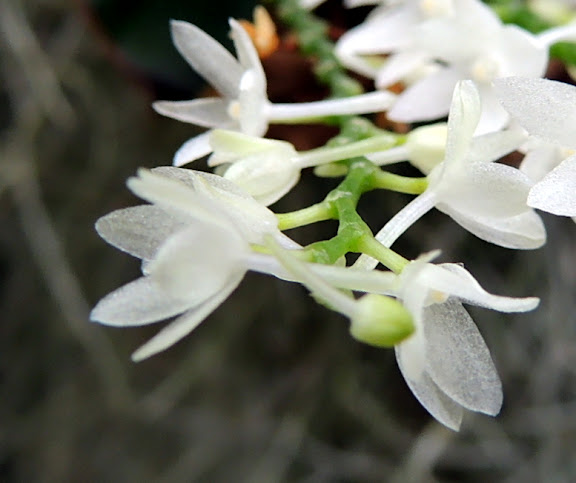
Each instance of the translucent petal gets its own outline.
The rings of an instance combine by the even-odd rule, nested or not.
[[[479,238],[489,242],[506,248],[519,249],[534,249],[539,248],[545,244],[546,240],[546,233],[544,225],[539,215],[532,210],[528,210],[516,216],[503,218],[501,217],[483,217],[476,215],[472,217],[465,213],[461,213],[451,209],[442,210],[448,214],[451,218],[467,230]]]
[[[529,149],[520,166],[520,170],[536,183],[540,181],[562,161],[562,156],[561,149],[556,145],[545,144],[532,147]]]
[[[223,95],[231,100],[238,97],[240,79],[244,70],[238,61],[218,42],[196,26],[186,22],[172,20],[171,25],[173,42],[180,53],[192,67]]]
[[[180,121],[194,124],[200,126],[210,128],[218,127],[222,128],[233,124],[228,112],[228,102],[218,98],[201,98],[187,101],[158,101],[153,103],[153,108],[160,114]]]
[[[239,23],[239,22],[231,18],[229,19],[229,23],[231,30],[231,34],[239,61],[245,71],[250,70],[254,72],[256,76],[258,84],[265,94],[266,90],[266,79],[262,65],[257,51],[250,37],[247,32]]]
[[[505,59],[505,63],[501,66],[502,71],[498,77],[505,77],[514,76],[530,78],[538,78],[545,75],[549,60],[548,47],[543,47],[533,34],[515,25],[506,25],[502,30],[501,39],[499,43],[499,49],[500,55]]]
[[[175,154],[173,161],[173,166],[181,166],[195,160],[207,155],[212,151],[209,141],[209,132],[206,132],[190,139],[181,146]]]
[[[564,83],[545,79],[511,77],[495,80],[494,85],[500,101],[504,107],[531,135],[535,135],[549,142],[555,142],[568,147],[576,147],[576,87]]]
[[[277,226],[278,221],[274,213],[257,201],[234,183],[222,177],[209,173],[170,167],[155,168],[153,172],[169,178],[177,179],[186,184],[211,203],[216,204],[226,218],[226,223],[234,224],[250,243],[262,243],[265,234],[278,233]]]
[[[427,348],[428,373],[441,390],[452,399],[467,409],[493,415],[499,414],[502,403],[502,387],[488,349],[474,322],[459,302],[449,299],[446,303],[432,305],[425,309],[425,325]]]
[[[183,312],[195,304],[191,299],[184,300],[175,298],[162,291],[155,282],[148,277],[143,277],[121,287],[100,300],[90,314],[90,319],[106,325],[122,327],[140,326],[160,321]]]
[[[446,147],[445,170],[453,169],[457,167],[461,167],[465,162],[481,113],[481,105],[479,93],[475,85],[472,81],[460,81],[455,86],[450,107],[450,111],[448,119],[448,133]]]
[[[409,51],[405,52],[400,52],[392,55],[387,58],[385,63],[382,68],[378,71],[375,81],[376,85],[379,89],[385,88],[408,77],[424,66],[429,59],[427,55],[420,51]]]
[[[268,150],[280,147],[284,147],[291,150],[295,156],[296,152],[290,143],[269,139],[262,138],[238,132],[218,129],[211,132],[210,137],[210,143],[213,149],[214,153],[209,160],[209,166],[216,166],[223,163],[229,163],[241,158]]]
[[[206,300],[222,289],[230,280],[246,272],[242,260],[249,249],[248,244],[237,235],[233,230],[212,224],[198,222],[178,232],[167,240],[160,248],[155,257],[147,266],[147,270],[151,277],[163,291],[170,294],[176,298],[185,300],[190,298],[195,303]]]
[[[161,207],[178,210],[185,214],[202,221],[209,223],[222,223],[222,216],[215,216],[214,209],[203,198],[188,187],[181,183],[144,169],[138,169],[138,177],[129,178],[127,185],[137,196]]]
[[[576,216],[576,155],[566,159],[539,182],[531,189],[528,198],[528,205],[535,208],[557,215],[564,216]]]
[[[235,289],[241,281],[241,277],[233,280],[219,292],[196,308],[186,313],[171,323],[150,340],[142,346],[132,355],[132,359],[137,362],[152,356],[168,348],[173,345],[191,332],[226,299]]]
[[[471,164],[478,162],[492,162],[497,160],[515,150],[519,147],[526,138],[524,133],[519,129],[510,129],[501,131],[492,132],[479,136],[473,138],[470,150],[467,156],[467,162]]]
[[[117,248],[141,259],[150,259],[154,257],[160,245],[171,235],[187,226],[186,220],[177,217],[156,206],[150,205],[143,205],[115,211],[99,219],[96,224],[96,229],[100,236],[109,243]]]
[[[436,73],[418,81],[403,92],[388,113],[388,118],[394,121],[411,123],[415,122],[438,119],[447,115],[450,107],[450,101],[454,87],[460,78],[460,74],[456,71],[451,69],[443,69]]]
[[[516,298],[493,295],[485,291],[471,274],[461,266],[456,264],[448,264],[436,265],[428,264],[420,270],[419,281],[435,291],[448,294],[457,297],[465,302],[495,310],[502,312],[523,312],[532,310],[538,306],[539,299],[534,297],[524,298]]]
[[[458,431],[463,417],[463,411],[462,407],[447,396],[442,392],[426,372],[421,375],[417,380],[412,379],[405,374],[403,362],[403,352],[402,343],[395,348],[398,365],[410,389],[421,404],[436,420],[453,430]]]
[[[506,165],[495,163],[475,163],[469,165],[464,173],[449,173],[447,169],[443,178],[436,188],[439,201],[436,208],[447,213],[455,211],[469,217],[484,217],[505,218],[517,215],[527,211],[526,200],[532,184],[528,177],[517,169]]]

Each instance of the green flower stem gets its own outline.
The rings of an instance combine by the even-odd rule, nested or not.
[[[288,213],[282,213],[276,214],[278,221],[278,228],[282,231],[318,222],[336,218],[337,214],[330,203],[323,201],[319,203],[300,210]]]
[[[422,193],[428,188],[428,181],[426,177],[414,178],[406,177],[394,174],[379,169],[374,172],[372,180],[374,189],[385,189],[397,192],[417,195]]]
[[[371,235],[369,236],[365,236],[358,240],[358,247],[359,251],[368,255],[377,260],[385,266],[397,274],[401,273],[409,261],[391,249],[383,245],[379,242]]]
[[[386,150],[398,144],[398,137],[391,133],[384,133],[370,138],[336,147],[324,147],[305,152],[299,156],[298,163],[302,168],[315,166],[319,165],[365,155],[373,152]]]

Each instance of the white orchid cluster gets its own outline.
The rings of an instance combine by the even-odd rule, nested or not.
[[[148,204],[116,211],[98,220],[96,230],[107,242],[142,260],[142,277],[109,294],[99,302],[90,315],[95,322],[118,327],[140,326],[175,318],[133,355],[139,361],[164,350],[186,336],[232,293],[250,269],[305,286],[318,300],[348,318],[353,338],[380,347],[394,347],[400,370],[414,395],[439,422],[458,430],[465,410],[497,415],[502,403],[501,383],[484,340],[462,304],[467,303],[503,312],[523,312],[536,308],[539,299],[496,296],[486,292],[460,263],[434,264],[438,252],[424,254],[414,260],[406,260],[390,246],[423,215],[435,207],[478,238],[510,249],[537,249],[546,243],[546,232],[538,211],[576,218],[576,87],[542,78],[546,70],[550,44],[576,35],[574,25],[564,25],[534,35],[514,25],[505,25],[489,7],[478,0],[432,0],[376,1],[348,0],[346,7],[379,3],[363,24],[342,35],[334,51],[342,65],[375,80],[375,92],[302,104],[274,104],[267,99],[265,72],[252,39],[240,22],[229,21],[237,57],[196,26],[182,21],[171,22],[174,43],[187,62],[222,95],[181,102],[156,101],[154,108],[163,115],[210,129],[186,142],[175,154],[173,166],[141,171],[128,181],[128,187]],[[275,214],[269,207],[297,185],[302,170],[313,167],[316,174],[342,175],[344,180],[319,203],[291,213]],[[290,142],[265,138],[269,123],[333,122],[336,115],[343,132],[326,146],[300,153]],[[414,194],[414,198],[374,235],[355,209],[363,193],[378,189]],[[338,220],[339,228],[335,237],[303,247],[284,234],[285,230],[328,219]],[[407,135],[384,131],[358,115],[384,111],[390,119],[405,122],[438,121],[412,129]],[[280,7],[300,18],[315,18],[305,10],[322,2],[282,0]],[[424,176],[412,179],[385,171],[387,164],[410,161]],[[217,167],[216,175],[179,167],[209,154],[208,165]],[[525,155],[519,168],[498,161],[515,150]],[[345,254],[361,254],[354,264],[346,267]],[[402,87],[399,94],[387,90],[393,83]]]

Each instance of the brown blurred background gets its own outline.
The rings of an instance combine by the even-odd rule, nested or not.
[[[450,432],[431,420],[406,388],[391,352],[365,347],[348,337],[346,320],[313,303],[303,288],[253,274],[195,333],[165,353],[135,365],[129,354],[158,328],[126,329],[103,328],[88,321],[89,308],[102,296],[139,275],[138,262],[106,245],[93,231],[94,220],[110,211],[138,203],[123,184],[136,168],[170,164],[173,151],[194,132],[191,127],[156,115],[149,106],[154,98],[191,98],[203,88],[170,45],[167,20],[171,17],[195,22],[225,42],[228,15],[250,17],[251,2],[217,2],[201,7],[193,2],[66,2],[59,0],[4,0],[0,4],[0,466],[1,482],[151,481],[166,482],[452,482],[565,482],[576,481],[576,406],[575,225],[569,220],[546,217],[550,241],[544,250],[518,253],[474,240],[442,215],[429,215],[406,235],[399,251],[411,258],[426,250],[442,247],[444,261],[462,261],[489,291],[509,295],[542,297],[541,307],[535,313],[511,316],[480,310],[471,310],[491,349],[504,384],[505,405],[499,418],[468,415],[459,434]],[[284,101],[294,89],[304,98],[322,90],[313,84],[305,62],[290,56],[268,61],[272,95]],[[322,199],[335,181],[315,179],[307,173],[297,190],[277,205],[278,212],[295,209]],[[408,200],[405,196],[370,193],[360,207],[375,229]],[[307,148],[327,136],[322,130],[278,131],[274,135],[295,139]],[[303,241],[329,236],[335,226],[329,223],[293,234]],[[293,74],[295,87],[282,83],[282,69]],[[340,8],[334,1],[320,13]]]

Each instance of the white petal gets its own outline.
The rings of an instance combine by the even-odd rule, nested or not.
[[[448,133],[446,146],[445,169],[453,169],[457,166],[461,166],[465,162],[481,113],[481,105],[479,93],[475,85],[472,81],[460,81],[455,86],[450,107],[450,111],[448,119]]]
[[[557,215],[564,216],[576,216],[576,154],[566,159],[532,188],[528,197],[528,205],[535,208]]]
[[[453,430],[458,431],[463,417],[463,408],[444,394],[432,380],[427,373],[423,373],[418,380],[411,379],[404,374],[402,344],[395,347],[398,365],[410,389],[421,404],[436,420]]]
[[[208,202],[219,208],[226,219],[225,223],[234,225],[250,243],[263,243],[263,237],[267,234],[279,234],[277,227],[278,221],[273,212],[258,202],[241,188],[225,178],[209,173],[177,168],[163,167],[154,169],[153,172],[169,178],[177,179],[189,186]],[[216,218],[212,214],[212,219],[216,222]]]
[[[206,300],[222,289],[232,279],[246,272],[242,260],[244,256],[249,250],[247,243],[239,237],[235,231],[213,224],[197,222],[185,229],[178,232],[167,240],[160,248],[155,257],[147,266],[147,270],[151,277],[163,291],[178,299],[189,300],[194,304]]]
[[[424,53],[419,51],[413,51],[403,52],[401,51],[388,57],[383,67],[379,70],[375,80],[376,86],[380,89],[385,88],[408,77],[414,72],[425,65],[428,60],[428,56]]]
[[[536,183],[540,181],[562,161],[562,156],[561,149],[556,145],[545,144],[543,145],[538,145],[534,147],[530,147],[520,166],[520,170]]]
[[[216,217],[214,208],[204,199],[188,187],[181,183],[144,169],[139,169],[137,177],[128,178],[127,184],[131,191],[141,198],[149,202],[171,210],[177,210],[193,218],[209,223],[215,223],[226,224],[221,215]]]
[[[461,266],[456,264],[444,264],[437,266],[428,263],[420,272],[420,282],[439,292],[444,293],[457,297],[465,302],[502,312],[524,312],[532,310],[538,306],[539,299],[534,297],[524,298],[516,298],[493,295],[485,291],[471,274]]]
[[[186,22],[172,20],[171,25],[173,42],[181,54],[189,64],[224,96],[234,100],[238,95],[239,84],[243,69],[239,62],[218,42],[196,26]]]
[[[264,92],[266,92],[266,79],[262,65],[257,51],[252,40],[245,29],[239,24],[239,22],[231,18],[229,19],[229,23],[231,30],[231,34],[240,63],[245,70],[253,70],[258,78],[258,82],[262,87]]]
[[[560,82],[544,79],[512,77],[510,78],[498,79],[494,81],[495,88],[501,102],[506,110],[531,134],[542,138],[550,142],[555,142],[567,147],[576,147],[576,87]]]
[[[516,216],[503,218],[501,217],[483,217],[476,215],[472,217],[466,214],[457,212],[451,209],[449,210],[443,210],[455,221],[467,230],[479,238],[489,242],[506,248],[519,249],[534,249],[539,248],[545,244],[546,240],[546,233],[544,225],[539,215],[532,210],[528,210]]]
[[[105,297],[95,306],[90,315],[91,320],[110,326],[124,327],[139,326],[157,322],[183,312],[191,307],[192,301],[175,298],[164,292],[149,277],[143,277],[121,287]]]
[[[450,101],[454,87],[460,78],[460,74],[456,71],[448,68],[440,71],[415,83],[403,92],[399,97],[387,116],[394,121],[410,123],[437,119],[447,115],[450,107]]]
[[[218,127],[222,128],[231,125],[233,122],[228,113],[228,102],[218,98],[199,98],[194,100],[184,101],[158,101],[153,103],[154,110],[160,114],[180,121],[189,123],[204,127],[211,128]]]
[[[526,138],[525,134],[519,129],[510,129],[502,131],[492,132],[479,136],[473,138],[470,150],[467,156],[467,162],[471,164],[478,162],[492,162],[497,160],[515,150],[519,147]]]
[[[206,132],[190,139],[181,146],[175,154],[173,161],[173,166],[181,166],[195,160],[207,155],[212,151],[209,141],[209,132]]]
[[[150,259],[154,257],[160,245],[170,236],[185,227],[186,223],[182,218],[178,218],[166,211],[156,206],[150,205],[143,205],[115,211],[99,219],[96,224],[96,229],[99,235],[109,243],[117,248],[141,259]]]
[[[233,292],[240,282],[241,278],[232,281],[218,293],[195,309],[186,313],[171,323],[150,340],[142,346],[132,355],[132,359],[136,362],[143,360],[156,354],[168,348],[173,345],[191,332]]]
[[[425,326],[427,346],[428,372],[435,383],[452,399],[467,409],[493,415],[499,414],[502,403],[502,387],[487,346],[471,318],[459,302],[450,300],[444,303],[432,305],[425,309]]]
[[[438,189],[438,209],[449,214],[455,212],[472,218],[477,217],[486,217],[503,218],[515,216],[527,211],[526,200],[532,184],[528,177],[517,169],[503,164],[493,163],[474,163],[466,167],[466,172],[453,174],[446,171]]]

